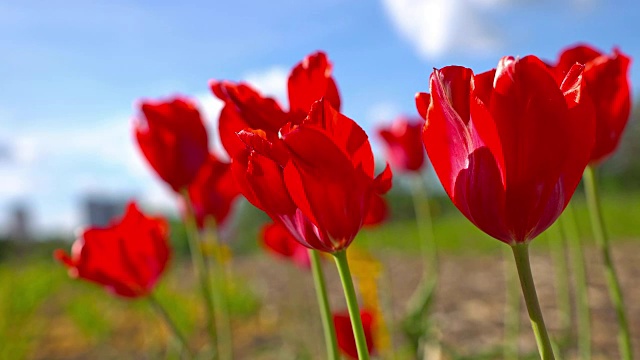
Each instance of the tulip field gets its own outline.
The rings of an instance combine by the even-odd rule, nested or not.
[[[179,351],[169,331],[144,300],[128,302],[104,294],[103,290],[90,284],[69,281],[65,271],[55,265],[50,255],[51,245],[43,244],[27,252],[4,248],[0,262],[0,339],[0,359],[102,359],[179,358]],[[229,293],[236,359],[324,359],[324,347],[316,340],[322,336],[321,325],[313,319],[318,316],[310,273],[300,271],[288,261],[267,255],[253,242],[245,240],[232,246],[234,254],[229,263],[237,286]],[[501,245],[492,241],[457,214],[445,212],[435,216],[434,225],[442,255],[443,277],[435,305],[435,317],[442,319],[439,337],[442,343],[441,359],[502,359],[504,339],[505,264]],[[384,274],[380,286],[395,317],[402,315],[404,301],[418,282],[421,266],[417,243],[411,240],[417,236],[415,224],[407,220],[399,220],[360,235],[356,242],[360,248],[368,250],[381,263]],[[632,318],[640,318],[640,290],[635,285],[640,274],[640,232],[636,220],[640,215],[640,194],[625,196],[617,193],[606,197],[604,203],[614,242],[614,252],[629,299],[629,310]],[[207,346],[194,279],[190,277],[189,259],[183,255],[172,259],[168,272],[158,285],[158,295],[189,338],[192,346]],[[596,271],[599,260],[586,222],[589,216],[580,201],[577,211],[590,265],[589,289],[594,317],[594,359],[611,359],[616,357],[615,317],[607,299],[603,276]],[[557,266],[549,255],[549,239],[544,235],[532,249],[543,309],[547,312],[554,337],[563,335],[557,307],[555,273]],[[529,336],[526,314],[521,307],[519,340],[523,359],[536,359],[535,344]],[[324,262],[333,296],[332,303],[340,309],[344,300],[339,293],[339,281],[329,262]],[[386,349],[395,349],[397,359],[411,359],[405,339],[397,334]],[[567,358],[576,358],[575,337],[564,345],[568,349]],[[639,322],[634,322],[635,334],[640,333]],[[7,259],[15,250],[20,254],[17,258]],[[396,241],[386,241],[391,235]]]
[[[155,177],[174,197],[177,217],[172,219],[143,206],[135,197],[105,226],[89,225],[78,230],[73,242],[9,245],[0,268],[1,356],[8,358],[61,359],[77,358],[264,359],[537,359],[632,359],[639,355],[640,313],[640,193],[616,191],[606,172],[631,117],[630,57],[618,47],[606,53],[583,43],[563,48],[554,62],[533,55],[501,57],[494,69],[473,69],[457,65],[434,68],[423,88],[413,96],[416,115],[399,117],[368,132],[342,111],[349,94],[341,93],[328,55],[323,51],[312,52],[293,65],[287,77],[287,104],[264,95],[245,82],[209,79],[210,94],[222,103],[215,129],[206,125],[197,101],[185,95],[138,100],[132,120],[132,141]],[[222,149],[211,148],[212,131],[219,137]],[[374,137],[380,141],[381,151],[374,151]]]

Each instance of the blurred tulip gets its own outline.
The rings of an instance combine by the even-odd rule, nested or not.
[[[227,219],[233,203],[239,194],[239,190],[231,172],[230,164],[221,161],[212,154],[210,154],[208,160],[203,166],[195,179],[188,188],[189,196],[198,226],[201,230],[205,225],[205,219],[210,216],[214,218],[217,226],[222,226]]]
[[[384,140],[385,147],[389,161],[392,167],[398,170],[408,172],[419,172],[424,164],[425,152],[421,137],[422,129],[424,125],[424,121],[420,119],[416,121],[402,117],[397,119],[388,128],[380,128],[378,131],[379,136]]]
[[[264,226],[261,231],[261,239],[265,248],[271,253],[289,260],[299,267],[309,270],[310,268],[309,250],[298,242],[292,234],[280,223],[271,223]]]
[[[219,130],[222,144],[229,154],[233,157],[236,152],[244,150],[244,145],[238,138],[236,133],[247,128],[264,131],[267,139],[272,140],[278,137],[277,132],[288,122],[299,124],[304,120],[314,102],[324,97],[335,108],[339,111],[340,107],[340,99],[336,84],[331,75],[332,66],[324,52],[316,52],[307,56],[291,70],[288,81],[288,93],[290,108],[288,112],[284,111],[277,101],[271,98],[266,98],[247,84],[243,83],[238,84],[227,81],[211,81],[210,86],[215,96],[224,101],[225,105],[220,115]]]
[[[384,197],[377,193],[374,193],[372,197],[370,202],[369,209],[364,219],[364,226],[369,228],[377,226],[381,224],[387,220],[389,213],[388,205]]]
[[[586,89],[594,104],[596,117],[596,142],[591,157],[591,163],[600,163],[615,151],[620,141],[622,134],[630,116],[631,102],[629,72],[630,58],[615,48],[611,55],[606,55],[587,45],[579,45],[574,47],[563,50],[555,68],[558,77],[563,78],[574,64],[579,63],[585,65],[583,76],[586,83]]]
[[[174,191],[178,192],[184,189],[194,180],[200,169],[205,163],[209,155],[207,133],[199,112],[194,104],[188,99],[178,97],[165,101],[143,101],[140,106],[142,114],[134,120],[134,131],[140,149],[148,162],[162,180],[166,182]]]
[[[373,196],[387,192],[391,186],[391,172],[388,166],[381,174],[374,178],[374,165],[373,154],[366,134],[354,121],[341,114],[323,99],[313,105],[308,117],[299,125],[289,124],[280,129],[279,138],[271,139],[262,130],[242,131],[238,134],[246,147],[244,151],[237,153],[231,165],[242,192],[250,202],[267,213],[275,221],[280,222],[304,245],[310,248],[331,253],[344,249],[351,243],[362,226],[370,210]]]
[[[358,355],[351,321],[348,312],[333,314],[333,318],[339,349],[347,356],[352,359],[358,359]],[[368,351],[370,355],[375,352],[375,348],[373,338],[374,321],[373,314],[367,310],[362,310],[360,313],[366,340]]]
[[[511,245],[530,241],[551,225],[563,211],[574,192],[589,161],[594,144],[595,119],[593,106],[588,96],[584,96],[583,66],[574,64],[559,87],[548,67],[533,55],[519,59],[503,57],[497,69],[476,75],[469,69],[452,65],[433,72],[430,79],[431,96],[423,94],[417,96],[417,109],[427,109],[423,141],[432,164],[445,190],[458,209],[479,228],[493,237]]]
[[[133,298],[149,295],[165,269],[171,253],[168,241],[168,227],[166,221],[160,218],[151,218],[140,212],[136,204],[132,202],[128,206],[122,219],[105,228],[90,228],[84,231],[72,246],[71,257],[62,250],[56,250],[54,256],[68,268],[71,277],[84,279],[99,284],[111,292],[124,297]]]

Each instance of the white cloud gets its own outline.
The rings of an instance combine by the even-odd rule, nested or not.
[[[260,91],[263,95],[273,97],[279,102],[281,106],[286,107],[288,103],[287,88],[287,82],[289,70],[281,66],[275,66],[262,71],[247,73],[244,78],[247,82]]]
[[[7,198],[10,202],[28,193],[29,189],[31,188],[29,179],[20,172],[15,171],[15,169],[12,167],[8,169],[0,168],[0,198]]]
[[[381,102],[375,104],[368,110],[366,118],[367,119],[367,123],[373,126],[391,123],[395,118],[401,114],[401,111],[397,104],[389,102]]]
[[[507,0],[382,0],[385,8],[394,25],[400,33],[404,37],[414,46],[419,54],[426,58],[437,58],[454,51],[475,52],[487,52],[495,49],[501,45],[502,39],[500,33],[496,31],[491,21],[487,16],[488,11]]]
[[[163,211],[168,209],[167,203],[176,202],[171,193],[162,191],[163,183],[156,178],[137,148],[133,137],[131,114],[107,117],[95,122],[87,122],[80,126],[51,128],[25,134],[15,133],[10,137],[9,144],[10,160],[0,165],[0,204],[8,204],[17,200],[26,200],[35,207],[37,230],[69,232],[81,224],[82,218],[78,201],[83,196],[89,194],[103,194],[117,198],[135,196],[142,202],[148,202],[151,207],[159,206]]]
[[[209,145],[215,155],[223,159],[228,159],[228,156],[221,143],[218,131],[218,123],[219,115],[223,107],[224,103],[216,97],[210,92],[206,92],[204,93],[196,94],[194,97],[198,103],[201,114],[204,120],[207,125],[209,137]]]

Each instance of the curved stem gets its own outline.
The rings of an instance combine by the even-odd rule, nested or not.
[[[227,275],[223,263],[221,263],[223,257],[217,235],[217,226],[213,217],[208,217],[205,221],[209,240],[211,239],[214,251],[213,261],[206,261],[205,257],[205,264],[213,264],[212,289],[213,306],[215,314],[214,320],[216,324],[217,333],[218,349],[221,359],[233,360],[233,342],[231,322],[229,314],[229,310],[228,295],[229,291]]]
[[[347,259],[346,250],[343,250],[333,254],[337,265],[339,275],[342,283],[345,296],[350,317],[358,354],[360,360],[368,360],[369,358],[368,348],[360,314],[360,311]]]
[[[633,354],[628,320],[626,314],[621,286],[616,272],[611,254],[609,239],[605,229],[597,186],[595,171],[594,165],[589,165],[585,171],[584,176],[585,192],[591,220],[592,227],[595,239],[601,253],[603,259],[609,294],[617,315],[619,328],[619,347],[621,358],[625,360],[632,360]]]
[[[217,346],[217,334],[215,326],[215,319],[212,295],[211,291],[209,275],[206,266],[205,259],[199,239],[199,234],[193,211],[193,207],[187,190],[185,188],[181,193],[185,202],[186,209],[185,224],[190,252],[195,273],[199,280],[201,293],[204,302],[207,321],[207,328],[212,351],[212,358],[217,359],[218,355]]]
[[[327,358],[333,360],[339,360],[340,358],[336,337],[335,328],[332,321],[330,306],[328,298],[324,276],[321,266],[319,254],[314,250],[308,249],[309,254],[317,299],[319,307],[324,334],[327,354]]]
[[[418,286],[410,298],[407,304],[407,312],[405,316],[405,321],[417,321],[428,324],[428,326],[420,327],[418,332],[408,332],[405,334],[411,338],[411,342],[417,352],[425,345],[424,343],[432,332],[436,332],[437,325],[434,318],[430,317],[430,309],[433,305],[435,298],[435,291],[437,287],[439,263],[429,203],[422,176],[417,175],[412,178],[411,186],[415,217],[419,238],[419,242],[423,257],[423,276]],[[431,340],[432,344],[437,344],[437,338],[436,341]],[[411,325],[408,329],[412,329]]]
[[[542,360],[555,360],[550,339],[546,328],[540,307],[531,270],[528,248],[528,243],[520,243],[511,246],[519,276],[521,286],[532,327],[536,340],[539,352]]]
[[[179,329],[166,310],[162,305],[156,298],[154,294],[150,293],[147,297],[151,305],[156,312],[163,320],[173,334],[176,340],[178,340],[181,345],[183,350],[186,352],[188,359],[194,358],[194,354],[191,351],[188,345],[186,338]]]
[[[518,341],[520,330],[520,310],[521,306],[520,293],[518,278],[513,270],[511,261],[506,260],[511,256],[505,248],[504,256],[506,291],[506,303],[505,314],[504,333],[505,343],[503,357],[506,360],[519,360],[519,350]]]
[[[425,273],[423,283],[427,283],[436,282],[438,267],[438,258],[430,208],[427,194],[424,188],[424,183],[421,176],[417,175],[413,180],[412,185],[412,198],[414,206],[416,221],[421,242],[421,249],[423,253],[425,264],[424,269]]]
[[[558,345],[563,347],[570,338],[571,334],[571,325],[572,321],[571,312],[571,298],[569,290],[571,281],[570,278],[569,267],[567,262],[568,252],[568,242],[558,226],[553,226],[547,230],[546,234],[548,235],[549,245],[549,249],[551,253],[553,268],[557,306],[559,315],[559,326],[563,337]]]
[[[591,360],[591,317],[588,296],[588,281],[586,273],[586,268],[581,239],[578,232],[573,207],[570,203],[559,220],[562,232],[569,243],[569,249],[571,258],[570,265],[575,278],[577,323],[578,331],[578,347],[581,360]]]

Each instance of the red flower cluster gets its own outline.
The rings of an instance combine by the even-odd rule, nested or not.
[[[212,93],[225,103],[219,119],[219,131],[222,144],[232,158],[239,152],[244,151],[245,147],[236,134],[245,129],[261,130],[269,140],[276,139],[279,130],[287,123],[298,124],[305,119],[313,103],[324,97],[333,107],[339,111],[341,102],[337,87],[331,74],[332,66],[324,52],[317,52],[308,56],[293,68],[288,78],[288,93],[290,109],[287,113],[274,99],[264,97],[246,83],[235,84],[228,81],[210,81]]]
[[[386,215],[386,206],[380,196],[391,187],[389,168],[374,179],[374,162],[370,144],[364,131],[352,120],[339,113],[340,99],[336,85],[331,75],[331,65],[324,53],[318,52],[307,57],[292,69],[288,82],[290,109],[286,113],[274,99],[264,97],[247,85],[228,82],[211,81],[212,92],[226,103],[220,115],[219,128],[222,143],[233,159],[232,167],[242,194],[253,204],[267,213],[275,221],[284,225],[300,243],[310,248],[328,252],[339,251],[349,245],[363,224],[380,222]]]
[[[529,241],[550,226],[566,207],[590,159],[595,140],[595,120],[593,106],[588,96],[585,96],[584,66],[575,64],[568,72],[559,86],[553,72],[534,55],[520,59],[505,56],[500,62],[497,69],[476,75],[468,68],[453,66],[434,71],[430,80],[431,95],[419,94],[416,99],[419,112],[426,120],[423,136],[424,144],[432,164],[448,195],[459,210],[480,229],[493,237],[510,244]]]
[[[239,193],[230,171],[230,164],[221,161],[208,150],[208,135],[203,121],[195,104],[186,98],[178,97],[166,101],[150,101],[141,103],[142,117],[138,117],[134,123],[134,130],[139,147],[150,165],[163,180],[177,192],[187,190],[199,227],[203,228],[206,217],[212,216],[218,224],[222,224],[226,219],[233,203]]]
[[[373,155],[366,134],[355,122],[336,111],[326,100],[320,100],[313,105],[308,117],[299,125],[287,124],[280,131],[277,138],[271,138],[261,130],[243,130],[239,134],[247,149],[237,154],[232,164],[241,191],[250,202],[265,212],[275,221],[280,222],[304,245],[310,248],[332,253],[346,248],[363,225],[371,207],[372,198],[389,190],[391,183],[391,173],[388,167],[375,178]]]
[[[67,255],[63,250],[57,250],[54,254],[56,258],[68,267],[70,276],[84,279],[101,285],[109,291],[121,296],[131,298],[139,297],[148,295],[165,269],[170,256],[170,250],[168,240],[168,228],[164,219],[148,217],[141,212],[134,203],[129,203],[124,216],[121,220],[106,228],[93,228],[83,231],[82,235],[73,244],[71,256]]]
[[[432,72],[429,92],[416,94],[417,111],[426,122],[398,119],[390,128],[378,130],[393,166],[402,171],[417,172],[423,167],[425,150],[444,189],[457,208],[479,228],[494,238],[511,245],[526,243],[553,224],[570,201],[587,165],[600,163],[616,149],[629,116],[631,104],[628,74],[630,59],[615,48],[611,56],[583,45],[564,50],[553,67],[534,56],[501,58],[497,68],[477,75],[470,69],[452,65]],[[392,174],[388,165],[377,176],[370,141],[362,128],[340,112],[341,101],[328,57],[320,51],[307,57],[293,68],[288,79],[288,111],[274,99],[263,96],[247,84],[213,80],[210,84],[213,94],[225,103],[219,118],[220,138],[233,162],[225,163],[209,152],[206,127],[194,103],[184,98],[142,102],[133,130],[142,153],[155,172],[175,191],[189,197],[198,226],[203,227],[208,216],[221,225],[227,220],[233,202],[241,192],[249,202],[268,214],[275,222],[262,229],[263,246],[307,269],[311,265],[307,248],[335,254],[340,269],[348,268],[344,252],[364,225],[382,222],[388,209],[381,195],[390,190]],[[115,294],[129,298],[149,296],[171,257],[165,220],[147,217],[131,202],[122,219],[105,228],[88,228],[73,244],[71,256],[58,249],[54,256],[68,268],[70,275],[99,284]],[[352,359],[358,356],[349,315],[333,314],[340,349]],[[373,352],[373,314],[364,310],[361,315],[369,353]]]

